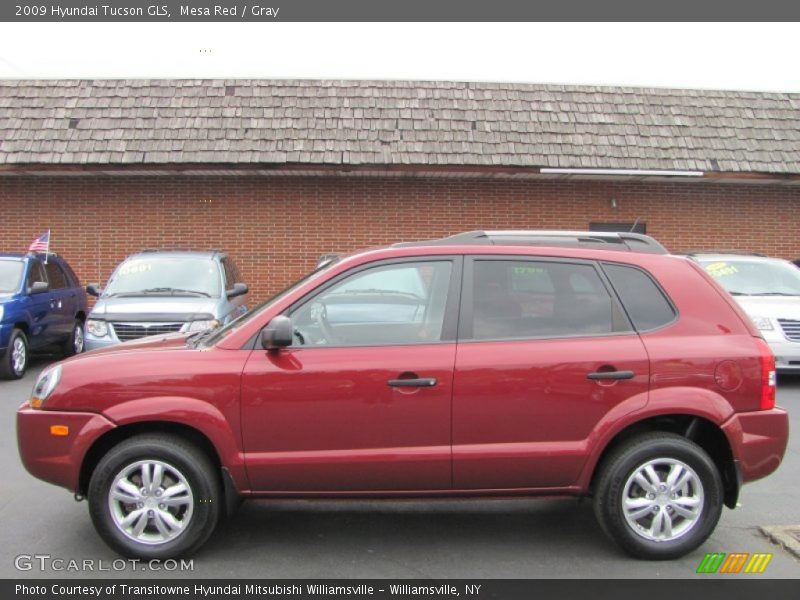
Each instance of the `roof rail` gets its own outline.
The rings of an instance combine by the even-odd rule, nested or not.
[[[668,254],[667,249],[652,237],[640,234],[621,232],[571,231],[553,230],[505,230],[503,231],[470,231],[435,240],[394,244],[394,247],[406,247],[436,245],[468,245],[472,244],[489,245],[531,245],[544,246],[589,247],[657,254]]]
[[[203,249],[181,248],[145,248],[133,253],[134,254],[148,253],[165,252],[183,252],[206,253],[210,253],[225,254],[225,252],[221,250],[217,249]]]

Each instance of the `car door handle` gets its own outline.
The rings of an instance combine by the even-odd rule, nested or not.
[[[434,387],[437,383],[437,378],[411,378],[409,379],[391,379],[387,382],[390,387]]]
[[[615,371],[608,371],[592,372],[587,374],[587,379],[594,380],[619,380],[632,379],[635,375],[634,371],[628,370]]]

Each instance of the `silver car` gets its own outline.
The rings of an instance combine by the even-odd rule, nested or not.
[[[777,370],[800,373],[800,269],[790,262],[779,259],[747,255],[723,254],[695,254],[691,257],[701,264],[707,272],[731,294],[752,320],[770,346],[776,358]]]
[[[88,351],[151,335],[199,331],[225,324],[247,311],[246,303],[248,290],[232,260],[224,253],[217,251],[145,251],[129,257],[117,267],[103,290],[98,289],[97,284],[87,286],[87,292],[99,298],[87,319],[85,330],[85,346]]]

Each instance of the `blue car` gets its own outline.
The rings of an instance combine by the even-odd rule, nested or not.
[[[20,379],[28,366],[30,351],[54,345],[66,356],[82,352],[84,347],[83,325],[87,314],[87,296],[74,272],[64,260],[56,255],[50,253],[46,264],[44,255],[0,253],[0,379]]]

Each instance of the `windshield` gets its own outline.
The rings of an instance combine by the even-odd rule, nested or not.
[[[0,260],[0,293],[8,293],[18,291],[23,269],[23,263],[18,260]]]
[[[800,296],[800,269],[787,262],[777,260],[771,261],[758,261],[742,259],[732,260],[700,261],[700,263],[711,276],[729,292],[734,295],[774,296]]]
[[[324,265],[308,274],[278,293],[272,296],[246,313],[241,315],[223,327],[203,332],[197,337],[203,337],[200,341],[204,344],[209,346],[215,344],[234,330],[239,328],[253,318],[259,315],[272,304],[283,298],[305,283],[317,278],[336,262],[335,261]]]
[[[220,272],[215,261],[209,258],[177,256],[160,256],[154,255],[131,258],[122,263],[109,281],[104,292],[104,297],[126,295],[194,295],[219,297],[221,293]]]

